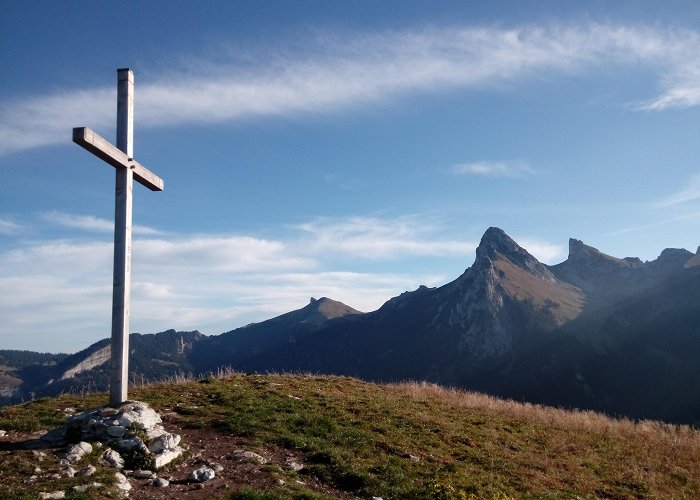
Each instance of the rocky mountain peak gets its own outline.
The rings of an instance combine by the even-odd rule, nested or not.
[[[579,260],[587,260],[593,258],[598,258],[602,253],[597,249],[591,246],[585,244],[580,240],[573,238],[569,238],[569,260],[574,261]]]
[[[694,256],[694,254],[689,251],[685,249],[671,248],[667,248],[662,251],[657,260],[658,263],[668,263],[681,264],[681,265]]]
[[[635,267],[643,264],[637,259],[620,259],[606,254],[591,246],[585,244],[580,240],[570,238],[569,243],[569,255],[566,264],[573,267],[584,269],[603,268],[607,269]]]
[[[496,227],[490,227],[484,234],[476,251],[475,268],[480,269],[490,268],[495,261],[502,260],[507,261],[541,278],[549,280],[553,280],[554,278],[547,268],[534,257],[521,247],[501,229]]]
[[[361,314],[361,312],[341,302],[325,297],[318,299],[311,297],[308,305],[297,311],[294,321],[305,321],[316,324],[321,324],[328,320],[352,314]]]
[[[476,251],[477,259],[484,256],[492,257],[497,254],[504,255],[519,254],[525,251],[511,238],[501,229],[496,227],[489,227],[482,237],[479,245]]]

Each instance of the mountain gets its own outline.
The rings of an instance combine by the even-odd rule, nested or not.
[[[287,332],[294,332],[289,341],[269,343],[264,341],[282,333],[270,323],[260,323],[255,335],[246,336],[248,327],[223,335],[232,340],[250,338],[256,342],[243,355],[235,358],[234,367],[250,371],[289,370],[344,374],[377,380],[421,379],[450,384],[461,383],[470,374],[505,358],[531,341],[534,334],[551,330],[578,316],[583,308],[584,294],[580,289],[556,278],[551,271],[520,247],[500,229],[492,228],[485,233],[477,250],[475,264],[455,281],[439,288],[423,287],[390,300],[377,311],[361,315],[344,316],[313,329],[305,329],[299,334],[300,323]],[[196,351],[219,352],[221,339],[213,338],[197,345]],[[200,370],[213,367],[195,363]]]
[[[195,345],[190,359],[198,372],[214,371],[223,365],[239,368],[248,360],[271,350],[280,349],[293,345],[341,318],[362,313],[338,301],[324,297],[318,300],[311,297],[309,304],[305,307],[259,323],[255,323],[205,340]]]
[[[654,418],[689,423],[700,421],[700,315],[700,255],[677,249],[665,249],[658,259],[647,263],[635,258],[615,258],[572,238],[566,262],[550,267],[538,261],[499,228],[489,228],[481,239],[474,264],[454,281],[438,288],[421,287],[390,300],[372,313],[347,315],[307,328],[301,321],[282,327],[272,320],[206,339],[195,346],[193,364],[197,371],[211,370],[227,358],[231,367],[247,372],[288,371],[348,375],[375,381],[422,380],[483,391],[491,394],[550,405],[593,409],[636,418]],[[224,343],[229,346],[226,356],[221,354]]]
[[[151,336],[136,336],[132,342],[132,368],[146,379],[164,378],[175,373],[194,374],[214,372],[224,366],[246,372],[305,372],[346,375],[373,381],[421,380],[481,391],[509,398],[557,406],[592,409],[633,418],[650,418],[687,423],[700,423],[700,266],[700,250],[694,254],[684,249],[666,249],[653,261],[610,256],[576,239],[570,239],[568,259],[552,267],[541,263],[499,228],[489,228],[481,238],[473,265],[455,280],[437,288],[420,287],[391,299],[375,312],[363,313],[330,298],[313,299],[301,309],[215,336],[204,336],[196,332],[165,332]],[[34,381],[22,385],[25,395],[31,386],[38,395],[67,383],[71,387],[88,380],[102,388],[106,382],[103,341],[77,354],[40,369],[26,369],[18,379]]]
[[[0,388],[4,389],[0,395],[0,404],[10,404],[39,396],[51,396],[64,393],[107,390],[109,381],[110,339],[104,339],[73,355],[58,355],[31,353],[24,351],[14,351],[0,350],[0,362],[14,380],[8,384],[0,378]],[[177,332],[170,330],[156,334],[144,335],[136,333],[130,335],[130,378],[132,382],[140,382],[161,380],[183,375],[188,376],[194,373],[188,359],[193,345],[205,337],[199,332]]]

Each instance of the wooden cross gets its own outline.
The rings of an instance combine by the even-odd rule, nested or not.
[[[117,136],[117,143],[116,147],[87,127],[73,128],[73,141],[116,168],[114,246],[113,293],[111,344],[110,390],[110,405],[116,406],[127,400],[128,383],[129,327],[132,223],[132,195],[133,179],[154,191],[163,191],[164,181],[133,159],[133,120],[134,74],[129,68],[118,69]]]

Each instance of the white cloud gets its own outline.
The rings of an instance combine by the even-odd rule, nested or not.
[[[16,234],[21,231],[21,226],[15,222],[6,218],[0,218],[0,235],[11,235]]]
[[[563,246],[536,239],[528,238],[517,238],[517,243],[541,262],[548,264],[555,264],[561,262],[567,255],[566,250]]]
[[[138,123],[143,127],[158,127],[189,123],[206,123],[237,120],[258,116],[297,116],[301,113],[322,112],[417,92],[456,89],[490,88],[501,83],[550,74],[592,71],[604,66],[620,67],[643,66],[657,73],[661,93],[636,107],[651,110],[700,105],[700,35],[697,31],[590,24],[582,27],[569,26],[525,27],[509,29],[470,27],[449,27],[374,34],[350,34],[342,38],[320,37],[317,41],[294,45],[297,52],[289,54],[280,49],[276,56],[264,55],[258,68],[232,61],[225,63],[197,63],[191,68],[178,68],[178,78],[166,75],[137,86]],[[89,126],[98,130],[113,123],[115,92],[107,87],[66,92],[3,103],[0,107],[0,154],[67,141],[74,126]]]
[[[73,127],[93,125],[106,126],[114,121],[116,105],[116,88],[112,89],[94,89],[62,92],[51,95],[0,103],[0,154],[70,141]]]
[[[66,227],[92,232],[111,233],[114,231],[114,221],[89,215],[82,215],[70,214],[53,211],[42,214],[42,218],[48,222]],[[155,235],[162,234],[161,231],[145,226],[137,225],[133,225],[133,233],[141,235]]]
[[[134,254],[138,253],[139,259],[154,269],[164,267],[173,270],[177,268],[190,268],[193,273],[213,275],[220,273],[249,273],[264,270],[270,272],[292,269],[306,269],[314,266],[314,260],[290,252],[284,242],[265,240],[247,236],[210,236],[204,235],[164,239],[147,239],[134,241]]]
[[[491,177],[504,177],[515,178],[534,175],[535,171],[526,163],[521,161],[507,161],[495,162],[481,161],[479,162],[465,163],[453,165],[450,170],[455,174],[460,175],[471,175]]]
[[[135,239],[133,243],[131,329],[145,334],[170,328],[191,329],[217,334],[254,321],[260,321],[304,306],[310,297],[327,296],[364,311],[374,310],[391,297],[424,284],[431,286],[440,285],[455,277],[436,273],[350,272],[344,270],[349,259],[398,259],[416,255],[465,255],[466,261],[475,248],[472,243],[440,239],[438,225],[425,217],[416,216],[387,220],[366,217],[318,220],[298,228],[284,240],[263,239],[244,235],[165,235]],[[103,240],[68,239],[37,242],[20,242],[16,248],[0,252],[0,315],[3,319],[0,347],[55,351],[75,351],[109,335],[112,285],[112,241],[106,235]]]
[[[435,234],[440,228],[430,220],[423,217],[414,216],[392,219],[383,219],[375,217],[353,217],[337,219],[321,218],[295,227],[308,234],[303,240],[303,246],[314,254],[329,253],[368,259],[385,259],[406,256],[450,256],[471,254],[477,248],[473,242],[439,238]]]
[[[666,207],[700,199],[700,174],[693,175],[686,185],[678,192],[660,201],[657,205],[660,207]]]

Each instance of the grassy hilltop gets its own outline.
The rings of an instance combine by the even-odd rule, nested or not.
[[[129,396],[148,403],[163,414],[166,430],[180,433],[189,450],[186,458],[158,473],[173,478],[170,487],[160,490],[145,480],[132,479],[131,498],[384,498],[628,498],[700,498],[700,432],[686,427],[612,419],[590,412],[572,412],[500,400],[479,394],[450,390],[427,384],[376,385],[345,377],[232,374],[205,379],[133,388]],[[83,459],[80,465],[92,463],[99,469],[94,476],[82,479],[61,477],[58,450],[23,450],[18,444],[64,423],[67,407],[80,411],[107,403],[105,394],[48,398],[0,410],[0,428],[9,432],[0,442],[0,497],[35,498],[39,492],[66,490],[66,498],[118,497],[112,489],[113,470],[100,463],[100,449]],[[219,464],[224,468],[212,481],[199,485],[186,482],[188,473],[202,463]],[[252,450],[270,461],[264,464],[235,457],[238,449]],[[94,482],[104,484],[81,493],[73,491],[74,486]]]

